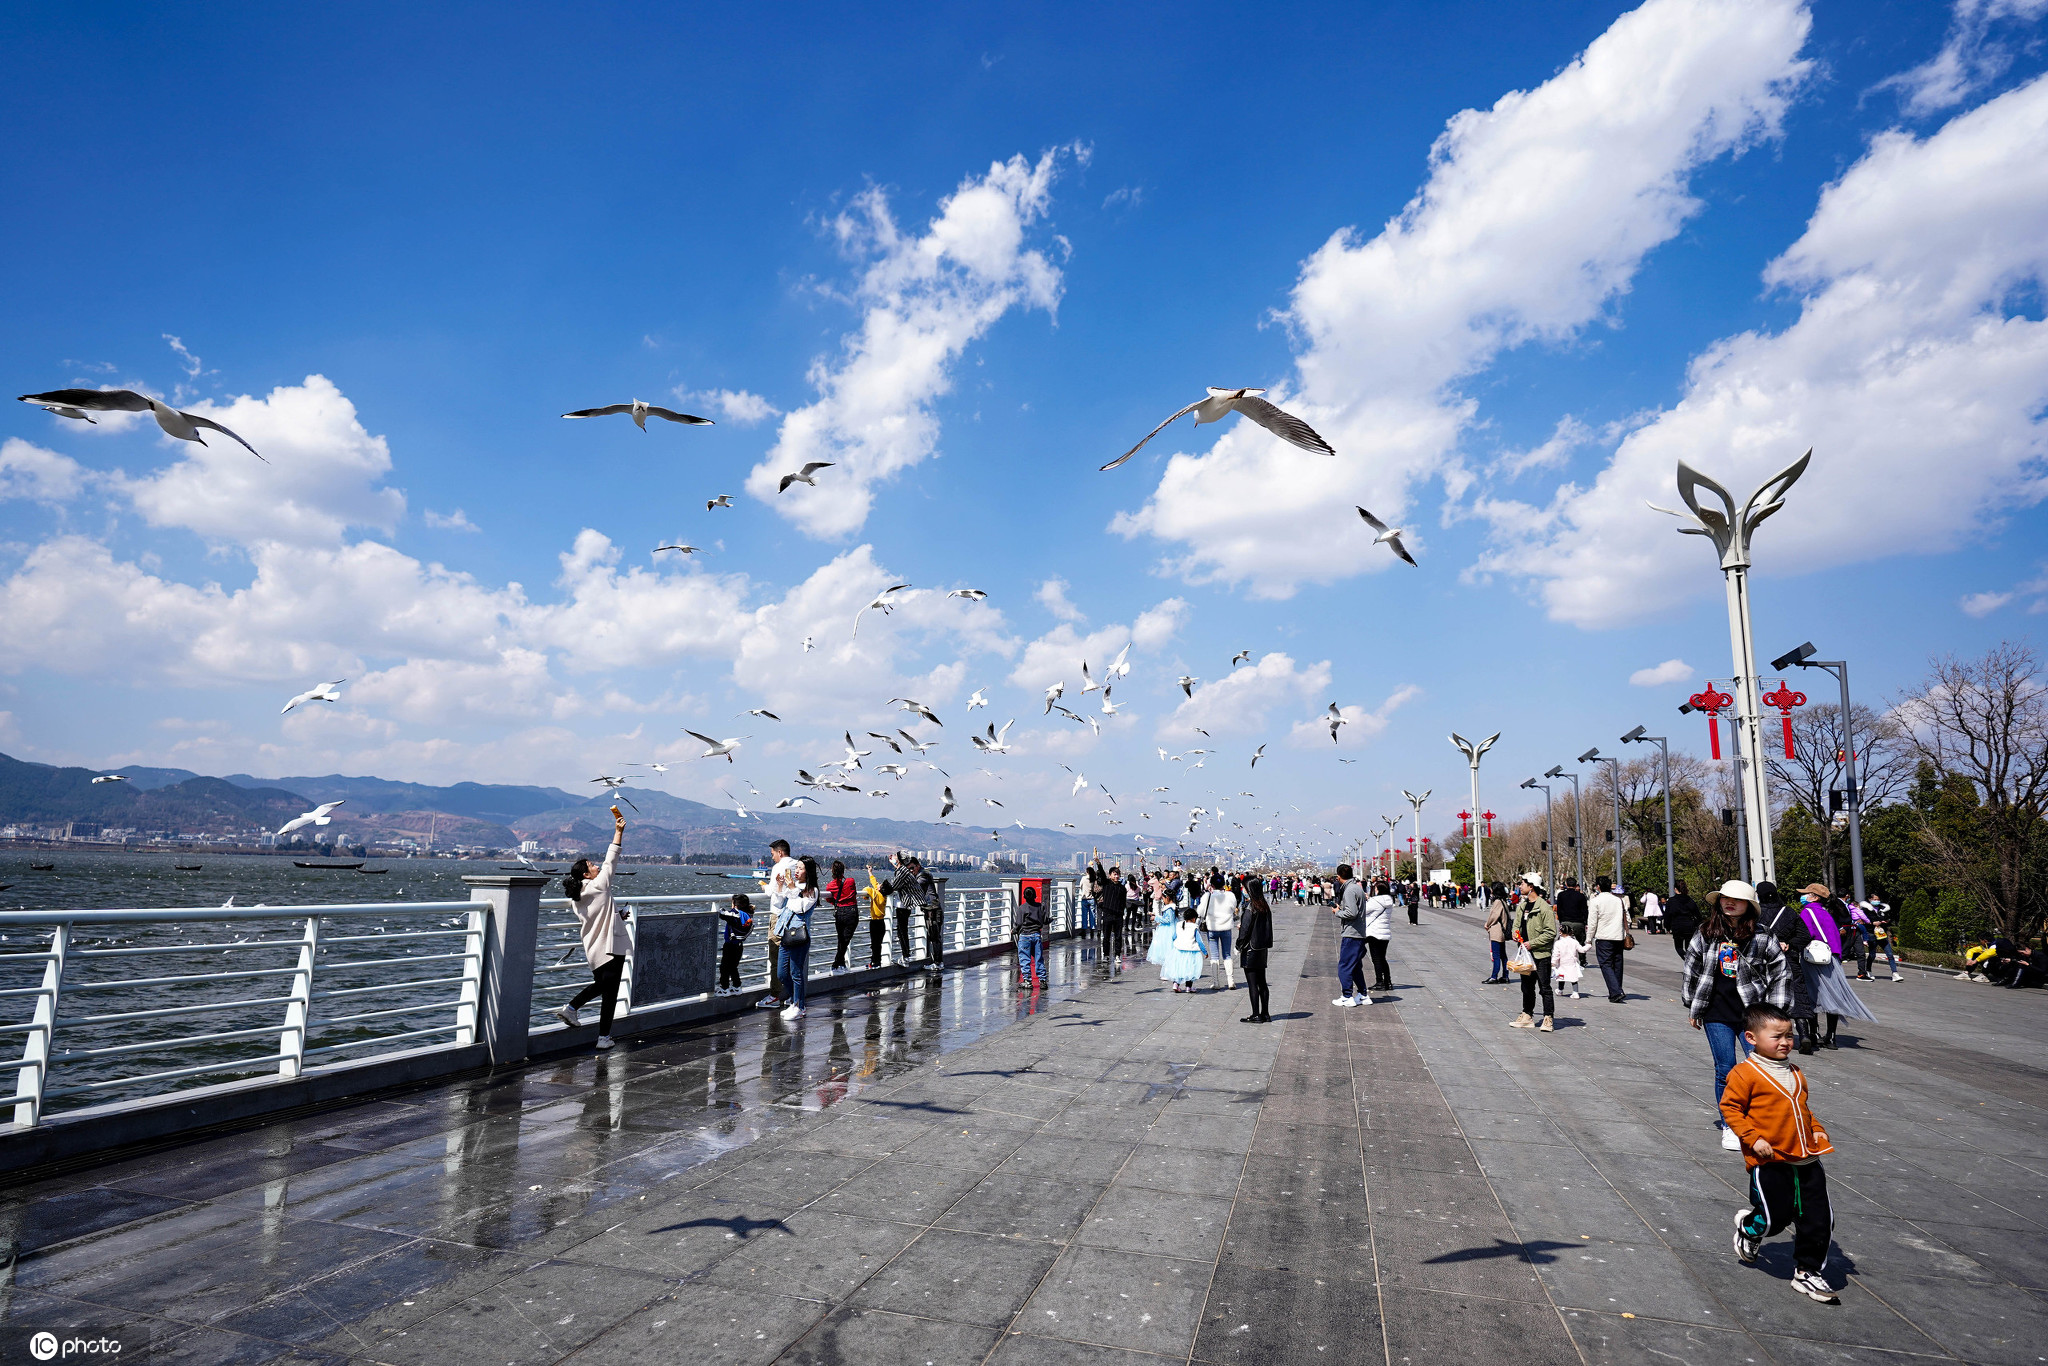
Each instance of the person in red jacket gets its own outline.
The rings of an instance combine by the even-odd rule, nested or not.
[[[1790,1060],[1795,1038],[1792,1016],[1777,1006],[1759,1002],[1745,1012],[1745,1038],[1753,1051],[1730,1071],[1719,1105],[1724,1121],[1740,1141],[1749,1174],[1750,1206],[1736,1213],[1733,1249],[1744,1264],[1756,1260],[1762,1241],[1790,1225],[1795,1229],[1793,1290],[1821,1303],[1838,1304],[1840,1299],[1823,1276],[1834,1225],[1821,1156],[1834,1151],[1827,1133],[1810,1111],[1806,1078]]]
[[[832,911],[837,936],[836,955],[830,971],[835,974],[845,974],[848,970],[847,956],[859,922],[856,884],[847,875],[843,861],[835,860],[831,866],[832,876],[825,888],[825,898]]]

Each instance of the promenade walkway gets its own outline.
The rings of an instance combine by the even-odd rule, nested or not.
[[[1334,1010],[1334,930],[1325,913],[1280,909],[1273,1027],[1242,1026],[1243,992],[1174,996],[1147,964],[1116,977],[1076,945],[1055,951],[1056,989],[1025,1015],[1001,961],[871,995],[816,1002],[801,1030],[766,1017],[692,1028],[589,1056],[310,1116],[41,1182],[0,1196],[0,1226],[14,1241],[1,1301],[0,1360],[16,1361],[34,1328],[124,1332],[165,1361],[1035,1363],[1783,1363],[2040,1362],[2048,1353],[2048,1210],[2042,1206],[2048,1074],[2005,1059],[2039,1043],[2040,998],[1935,980],[1864,986],[1886,1023],[1811,1065],[1817,1105],[1836,1138],[1839,1309],[1794,1297],[1782,1239],[1753,1268],[1736,1265],[1726,1248],[1743,1169],[1709,1131],[1707,1052],[1675,1008],[1676,962],[1662,939],[1633,955],[1631,1003],[1567,1002],[1555,1036],[1508,1030],[1513,988],[1479,986],[1485,951],[1463,914],[1423,912],[1424,927],[1396,926],[1393,1001]]]

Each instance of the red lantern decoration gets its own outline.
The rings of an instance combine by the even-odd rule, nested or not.
[[[1731,694],[1718,692],[1710,682],[1704,692],[1689,697],[1689,703],[1694,709],[1705,713],[1709,719],[1711,756],[1716,762],[1722,759],[1718,726],[1718,715],[1721,710],[1732,705],[1734,700]]]
[[[1471,835],[1471,824],[1472,814],[1467,810],[1460,810],[1457,815],[1461,823],[1459,833],[1461,838],[1469,839]]]
[[[1777,691],[1763,694],[1761,699],[1764,704],[1781,710],[1785,758],[1789,759],[1795,758],[1793,727],[1790,713],[1792,709],[1807,704],[1805,693],[1793,691],[1781,680]]]
[[[1496,814],[1488,810],[1480,814],[1485,823],[1484,834],[1485,838],[1493,838],[1493,832],[1492,825]]]

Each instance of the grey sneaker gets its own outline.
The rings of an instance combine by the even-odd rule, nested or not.
[[[613,1040],[608,1036],[600,1035],[595,1041],[595,1047],[597,1051],[609,1051],[615,1046]]]
[[[1746,1232],[1745,1226],[1753,1211],[1746,1207],[1737,1211],[1734,1218],[1735,1230],[1733,1238],[1733,1251],[1738,1261],[1746,1264],[1754,1261],[1758,1255],[1761,1245],[1761,1239],[1753,1237]]]
[[[556,1009],[553,1013],[567,1025],[572,1028],[580,1027],[581,1023],[580,1017],[576,1009],[572,1006],[564,1005]]]

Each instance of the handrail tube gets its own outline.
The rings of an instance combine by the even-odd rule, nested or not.
[[[201,974],[185,974],[152,978],[118,980],[98,982],[74,982],[65,984],[66,994],[89,990],[104,990],[140,986],[219,981],[267,976],[288,975],[297,970],[293,966],[263,969],[241,970]]]
[[[128,1021],[216,1011],[224,1011],[270,1005],[284,1004],[290,1000],[290,996],[282,998],[260,998],[250,1000],[194,1003],[189,1005],[96,1015],[62,1017],[59,1022],[67,1028],[88,1025],[100,1025]]]
[[[388,915],[414,913],[450,914],[474,909],[469,901],[316,904],[255,907],[183,908],[140,910],[0,911],[0,925],[16,924],[39,925],[103,923],[180,922],[218,920],[300,919],[309,915],[338,916]]]
[[[164,1050],[168,1048],[267,1035],[274,1031],[275,1025],[257,1028],[188,1036],[171,1039],[84,1049],[52,1055],[48,1061],[52,1064],[90,1058],[107,1057]]]
[[[332,1026],[352,1023],[363,1020],[405,1014],[424,1013],[431,1010],[442,1010],[461,1004],[458,998],[433,1002],[429,1004],[397,1007],[345,1016],[329,1016],[317,1017],[312,1021],[311,1029],[315,1031]]]
[[[71,956],[114,957],[126,957],[178,953],[195,953],[284,947],[297,949],[299,939],[294,937],[286,939],[265,939],[223,943],[182,944],[160,945],[135,948],[79,950]]]
[[[358,996],[372,993],[387,992],[409,987],[455,983],[466,980],[462,975],[433,979],[422,979],[354,988],[330,989],[312,993],[310,998],[316,1000]]]
[[[328,971],[354,970],[362,968],[418,964],[439,961],[460,961],[473,956],[468,950],[458,952],[422,955],[378,960],[325,960],[323,966]],[[323,947],[330,941],[322,940]]]
[[[304,1056],[309,1057],[333,1053],[369,1044],[387,1044],[396,1041],[449,1033],[457,1027],[451,1025],[444,1025],[431,1028],[380,1036],[339,1044],[326,1045],[305,1050]]]
[[[232,1059],[121,1078],[113,1078],[75,1084],[51,1089],[44,1094],[50,1098],[87,1093],[139,1082],[169,1080],[208,1072],[263,1067],[277,1060],[277,1055],[266,1054],[247,1059]]]
[[[464,936],[469,933],[468,928],[444,928],[435,930],[395,932],[384,934],[345,936],[323,936],[323,946],[344,943],[385,942],[393,940],[433,937],[453,937]]]

